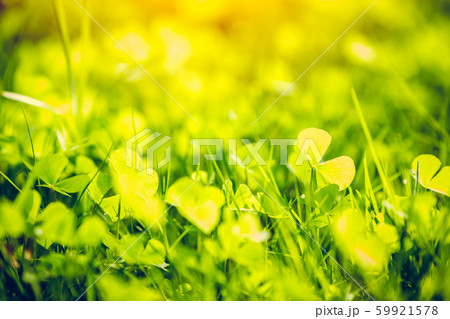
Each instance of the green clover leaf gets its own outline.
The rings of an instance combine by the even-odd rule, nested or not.
[[[76,193],[82,191],[89,182],[90,178],[86,175],[78,175],[59,181],[58,181],[61,175],[68,163],[68,159],[64,155],[60,154],[54,154],[43,158],[34,166],[33,171],[36,175],[49,185],[48,187],[64,195],[69,196],[68,193]]]

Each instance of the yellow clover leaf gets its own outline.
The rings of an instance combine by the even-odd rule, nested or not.
[[[128,166],[126,158],[128,155],[124,149],[118,149],[111,154],[110,159],[110,166],[113,172],[113,186],[116,191],[121,194],[128,203],[141,199],[146,200],[155,194],[158,188],[158,175],[153,169],[148,168],[143,171],[139,171],[132,167]],[[135,151],[132,154],[134,160],[133,163],[137,162],[142,164],[142,159]]]
[[[136,152],[125,151],[124,149],[118,149],[111,154],[110,159],[110,165],[113,173],[112,175],[113,187],[122,197],[124,201],[125,210],[130,209],[129,213],[142,224],[146,227],[150,227],[156,229],[167,221],[163,217],[165,210],[165,204],[162,199],[157,193],[159,182],[157,173],[152,169],[146,167],[145,162]],[[120,212],[109,212],[116,218],[124,218],[117,214]],[[134,167],[143,167],[144,171],[139,171]],[[124,213],[121,208],[121,215]]]
[[[417,172],[419,176],[419,181],[422,186],[433,191],[450,196],[450,166],[445,166],[440,169],[441,163],[439,159],[432,155],[428,154],[423,154],[418,156],[413,160],[412,165],[412,169],[413,175],[416,179]]]
[[[314,168],[318,173],[318,182],[325,184],[329,184],[330,183],[338,185],[340,191],[348,187],[353,181],[355,174],[355,166],[353,160],[347,156],[341,156],[324,162],[322,159],[331,142],[331,135],[324,130],[315,128],[308,128],[300,132],[297,139],[297,144],[300,150],[300,153],[295,163],[295,165],[303,166],[304,170],[308,170],[307,176]],[[309,165],[304,163],[309,161]]]
[[[206,234],[209,234],[217,225],[220,219],[220,210],[225,202],[224,196],[221,190],[216,187],[212,186],[207,187],[187,177],[183,177],[170,186],[165,195],[166,202],[176,207],[178,211],[181,215]]]

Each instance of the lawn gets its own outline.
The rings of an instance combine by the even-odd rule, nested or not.
[[[450,300],[449,258],[450,254],[450,80],[450,3],[445,0],[422,1],[342,0],[337,1],[277,0],[216,0],[202,1],[9,0],[0,2],[0,300]]]

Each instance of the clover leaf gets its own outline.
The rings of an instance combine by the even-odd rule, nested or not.
[[[50,247],[53,242],[59,243],[65,245],[71,245],[74,240],[76,217],[75,213],[68,208],[61,202],[53,202],[49,204],[37,218],[38,225],[35,229],[35,232],[38,238],[37,242],[46,248]]]
[[[229,207],[231,210],[252,211],[261,211],[262,207],[252,192],[247,184],[240,184],[234,194],[232,192],[232,183],[229,179],[225,182],[228,183],[228,187],[229,191],[225,186],[225,191],[227,195],[227,199],[229,203]]]
[[[158,176],[156,172],[149,168],[143,171],[139,171],[134,168],[127,165],[126,155],[127,156],[125,149],[118,149],[111,154],[110,159],[110,166],[113,172],[113,186],[117,192],[121,194],[128,203],[132,203],[137,200],[145,200],[155,194],[158,188]],[[132,154],[134,160],[142,164],[142,159],[135,151]]]
[[[197,182],[196,182],[186,176],[176,181],[167,191],[165,197],[166,202],[176,207],[178,211],[181,215],[206,234],[209,234],[216,226],[220,219],[220,210],[225,201],[222,191],[216,187],[212,186],[206,187]]]
[[[34,166],[33,171],[38,177],[48,184],[48,187],[64,195],[69,196],[67,193],[76,193],[82,191],[89,182],[90,178],[86,175],[78,175],[59,181],[58,181],[61,175],[68,163],[68,159],[64,155],[60,154],[54,154],[43,158]]]
[[[54,154],[43,158],[34,166],[33,170],[35,174],[49,185],[55,185],[57,181],[62,173],[68,162],[68,159],[64,155],[60,154]]]
[[[163,268],[168,265],[165,262],[166,253],[164,245],[160,241],[153,239],[148,240],[144,237],[136,234],[123,236],[120,240],[115,238],[109,234],[103,237],[103,242],[116,256],[122,256],[127,264],[136,264],[146,266],[151,266],[151,265]]]
[[[103,238],[107,234],[107,229],[105,224],[99,217],[95,216],[87,216],[83,221],[77,230],[76,234],[78,243],[94,247],[101,243]]]
[[[426,188],[431,190],[445,195],[450,197],[450,166],[445,166],[440,169],[441,163],[439,159],[432,155],[428,154],[423,154],[418,156],[413,160],[412,165],[412,172],[414,177],[417,178],[418,173],[418,179],[421,185]]]
[[[327,132],[321,129],[313,128],[309,128],[301,131],[298,136],[297,142],[300,152],[295,162],[295,166],[300,166],[301,173],[299,174],[304,178],[310,174],[312,170],[316,170],[318,173],[317,177],[318,183],[325,185],[330,184],[335,184],[339,186],[339,190],[341,191],[349,186],[353,181],[355,174],[355,166],[353,160],[347,156],[342,156],[326,161],[322,159],[331,142],[331,135]]]

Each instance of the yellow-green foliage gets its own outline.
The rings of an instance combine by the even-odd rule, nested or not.
[[[347,30],[372,1],[226,0],[77,1],[104,27],[104,31],[73,1],[1,0],[0,13],[0,300],[372,300],[450,300],[450,232],[449,81],[450,24],[447,1],[379,1]],[[155,163],[148,163],[145,149],[127,150],[127,140],[146,129],[172,139],[153,153]],[[202,155],[215,153],[223,159],[214,161],[201,157],[200,165],[193,165],[193,139],[223,139],[224,150],[202,145]],[[290,139],[284,164],[282,147],[269,143],[275,139]],[[164,166],[155,165],[164,159],[170,145],[171,161]],[[248,147],[257,148],[262,161],[252,157]]]

